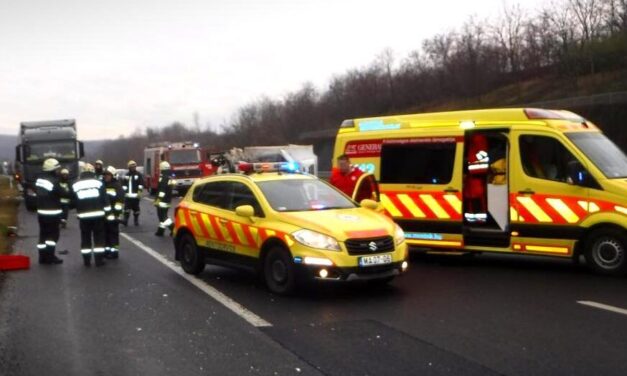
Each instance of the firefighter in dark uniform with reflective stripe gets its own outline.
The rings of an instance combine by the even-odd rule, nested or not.
[[[133,212],[134,222],[135,226],[139,226],[140,201],[143,190],[143,175],[136,170],[137,165],[135,161],[132,160],[128,162],[128,172],[125,176],[122,184],[125,194],[124,220],[123,223],[127,227],[131,209]]]
[[[162,161],[160,164],[160,180],[159,180],[157,197],[154,202],[155,207],[156,205],[159,224],[158,231],[154,234],[157,236],[163,236],[166,228],[170,229],[170,233],[172,233],[173,221],[168,216],[168,211],[171,205],[172,193],[172,182],[170,178],[171,170],[170,164],[166,161]]]
[[[73,190],[77,214],[80,223],[81,237],[81,252],[85,266],[90,266],[92,253],[93,251],[96,266],[100,266],[104,264],[105,239],[105,218],[111,210],[104,183],[97,179],[95,175],[93,166],[90,164],[86,164],[81,174],[80,179],[71,186]]]
[[[67,222],[70,205],[72,196],[71,187],[71,183],[69,180],[69,171],[63,167],[60,171],[59,183],[62,189],[63,195],[60,200],[62,209],[61,226],[65,229],[67,226]]]
[[[116,169],[112,166],[108,166],[104,171],[103,180],[112,210],[107,215],[105,225],[105,258],[112,259],[117,259],[119,256],[119,223],[123,212],[124,194],[122,187],[116,178]]]
[[[95,173],[95,177],[99,180],[103,181],[104,169],[104,164],[102,160],[96,160],[94,164]]]
[[[62,167],[56,159],[51,158],[45,160],[42,168],[42,172],[36,181],[37,208],[39,227],[39,241],[37,246],[39,254],[39,264],[60,264],[64,262],[55,255],[56,246],[60,233],[60,223],[63,211],[61,204],[61,197],[63,197],[63,193],[57,177],[58,170]]]

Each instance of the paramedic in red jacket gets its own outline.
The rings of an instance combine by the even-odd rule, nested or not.
[[[337,163],[338,167],[333,167],[330,179],[330,183],[350,197],[351,198],[359,177],[364,174],[360,169],[354,166],[351,166],[349,157],[344,153],[337,158]]]

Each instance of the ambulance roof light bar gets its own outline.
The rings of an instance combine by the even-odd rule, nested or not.
[[[300,173],[300,167],[298,163],[294,161],[288,162],[276,162],[272,163],[264,162],[251,163],[247,162],[238,162],[238,171],[245,173],[252,173],[275,172]]]

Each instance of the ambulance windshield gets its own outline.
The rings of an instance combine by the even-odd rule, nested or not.
[[[600,169],[605,176],[610,179],[621,178],[627,178],[627,156],[610,140],[604,135],[600,133],[577,132],[567,134],[568,138],[593,162],[596,167]]]
[[[357,206],[349,199],[330,186],[320,181],[311,179],[285,180],[277,180],[260,182],[257,184],[274,210],[282,212],[291,211],[304,211],[338,209],[353,208]]]

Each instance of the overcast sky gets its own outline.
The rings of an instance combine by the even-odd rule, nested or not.
[[[399,59],[420,46],[422,40],[460,25],[473,14],[481,19],[496,16],[503,7],[503,0],[383,0],[134,0],[0,0],[0,134],[17,134],[19,121],[67,118],[77,118],[81,139],[113,138],[147,126],[163,126],[177,120],[193,125],[193,113],[198,112],[201,124],[211,123],[215,128],[228,121],[237,108],[266,95],[278,99],[309,81],[322,91],[332,76],[370,63],[384,48],[391,48]],[[527,0],[521,3],[528,9],[535,9],[540,0]]]

